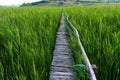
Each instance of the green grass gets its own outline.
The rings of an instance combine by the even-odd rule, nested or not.
[[[0,80],[48,80],[50,66],[52,57],[52,53],[54,46],[55,41],[55,37],[57,30],[58,26],[59,28],[59,23],[61,15],[61,9],[58,10],[58,8],[50,7],[51,8],[45,7],[22,7],[20,8],[0,8]]]
[[[72,66],[72,67],[75,71],[77,75],[77,77],[78,79],[76,80],[89,80],[89,75],[86,69],[86,67],[84,61],[82,54],[81,56],[80,47],[78,41],[76,37],[76,35],[74,31],[70,26],[70,24],[69,26],[66,20],[66,26],[68,34],[69,40],[70,40],[69,43],[70,41],[70,46],[72,53],[72,55],[74,59],[75,65]]]
[[[120,80],[120,60],[120,10],[119,12],[120,6],[118,5],[110,5],[112,6],[107,5],[107,6],[89,6],[68,7],[65,9],[67,13],[70,17],[70,19],[74,26],[78,29],[80,36],[81,39],[85,48],[87,54],[90,60],[91,64],[96,64],[97,66],[97,80]],[[77,45],[76,40],[74,37],[69,37],[74,40],[73,41],[71,44],[72,49],[73,53],[77,55],[79,54],[79,51],[77,49],[80,49],[75,45]],[[79,57],[77,56],[78,57],[77,64],[80,62],[81,63],[79,60]],[[73,49],[75,48],[74,45],[76,46],[76,49]],[[69,32],[72,33],[73,31]],[[77,54],[77,50],[78,51],[78,54]],[[81,76],[81,73],[80,74]]]
[[[73,24],[78,30],[80,35],[81,40],[91,63],[97,65],[97,80],[120,80],[120,46],[120,6],[118,5],[108,5],[106,6],[91,6],[61,7],[49,7],[26,7],[12,8],[8,8],[0,7],[0,80],[48,80],[50,67],[52,56],[52,52],[54,48],[55,38],[57,30],[59,26],[60,17],[61,17],[62,8],[64,8],[64,11],[70,16],[70,20]],[[79,46],[74,32],[66,25],[69,34],[70,44],[71,49],[73,53],[74,60],[76,65],[71,66],[76,70],[79,79],[82,80],[89,80],[89,76],[84,64],[83,58],[81,54]]]

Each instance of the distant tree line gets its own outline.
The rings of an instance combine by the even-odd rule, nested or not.
[[[49,1],[43,0],[41,1],[40,1],[29,3],[24,3],[20,6],[32,6],[41,4],[45,3],[49,3]]]
[[[42,0],[42,1],[32,2],[32,3],[24,3],[21,6],[35,6],[35,5],[46,4],[51,2],[63,1],[63,2],[67,2],[67,1],[75,1],[77,3],[81,1],[84,1],[84,0]],[[90,0],[90,1],[93,1],[93,2],[108,2],[109,3],[109,2],[120,2],[120,0]],[[85,0],[86,1],[86,0]],[[88,1],[89,1],[89,0]]]

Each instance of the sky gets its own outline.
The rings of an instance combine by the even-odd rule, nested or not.
[[[25,3],[32,2],[39,1],[41,0],[0,0],[0,5],[4,6],[7,5],[19,5]]]

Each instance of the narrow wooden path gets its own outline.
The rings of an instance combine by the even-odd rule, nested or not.
[[[64,23],[64,15],[62,12],[62,16],[59,29],[58,29],[55,47],[53,54],[53,58],[51,67],[50,76],[49,80],[76,80],[75,77],[76,79],[75,75],[76,76],[75,72],[70,68],[74,63],[73,60],[70,48],[69,49],[69,44],[67,36],[67,34]]]

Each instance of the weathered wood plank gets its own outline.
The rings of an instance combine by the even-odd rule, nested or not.
[[[71,66],[74,64],[71,51],[69,47],[69,42],[67,37],[67,33],[64,25],[64,16],[62,13],[62,16],[60,26],[57,33],[56,37],[56,41],[55,46],[53,53],[53,58],[51,66],[50,77],[50,79],[48,80],[76,80],[76,76],[75,72],[71,69]]]

